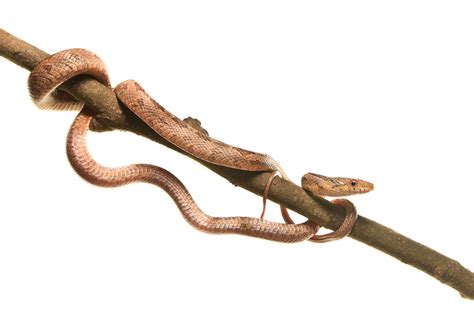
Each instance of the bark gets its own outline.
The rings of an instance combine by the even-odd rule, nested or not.
[[[119,129],[129,131],[153,140],[198,161],[233,184],[261,196],[270,173],[260,173],[240,171],[211,164],[190,156],[168,142],[153,131],[144,123],[119,103],[113,91],[93,79],[84,76],[80,76],[65,83],[61,88],[86,104],[89,108],[98,113],[92,125],[91,129],[95,131],[105,131]],[[464,267],[460,263],[417,242],[363,216],[359,217],[349,237],[358,240],[426,273],[443,283],[455,289],[465,298],[474,299],[474,273]],[[339,207],[322,198],[310,196],[300,187],[288,181],[278,178],[274,181],[269,194],[269,199],[277,203],[285,206],[329,229],[336,229],[342,222],[345,212]],[[40,61],[49,56],[49,54],[16,37],[0,29],[0,55],[20,66],[31,71]]]

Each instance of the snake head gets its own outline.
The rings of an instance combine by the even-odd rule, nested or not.
[[[360,179],[339,177],[328,177],[312,173],[307,173],[302,178],[302,186],[305,190],[320,196],[333,196],[333,197],[367,193],[374,189],[374,185],[371,183]]]

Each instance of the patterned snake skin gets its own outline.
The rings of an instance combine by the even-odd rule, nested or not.
[[[147,182],[158,186],[168,193],[175,202],[185,219],[195,228],[208,233],[221,234],[239,234],[287,243],[307,240],[315,234],[317,225],[308,221],[302,224],[283,224],[255,218],[243,217],[211,217],[200,210],[183,184],[171,173],[159,167],[145,164],[136,164],[118,168],[108,168],[97,163],[89,154],[86,144],[86,136],[90,122],[94,115],[81,105],[55,89],[65,81],[80,74],[87,74],[110,87],[107,71],[103,63],[95,54],[83,49],[70,49],[55,54],[44,60],[31,72],[28,83],[30,94],[34,102],[41,108],[66,110],[75,109],[82,109],[71,126],[67,139],[67,155],[72,166],[81,177],[92,184],[108,187],[115,187],[134,182]],[[127,81],[118,85],[115,91],[117,95],[126,106],[162,136],[189,153],[207,161],[230,167],[252,171],[263,171],[282,170],[276,162],[268,156],[231,146],[206,136],[189,127],[150,98],[138,84],[132,81]],[[224,152],[232,157],[222,157]]]

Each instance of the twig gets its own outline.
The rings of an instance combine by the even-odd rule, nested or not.
[[[360,215],[350,236],[426,273],[457,290],[465,298],[474,299],[474,274],[457,262],[384,226]],[[113,91],[93,79],[84,76],[73,79],[60,87],[85,103],[98,114],[91,128],[96,131],[102,131],[118,129],[127,130],[151,139],[183,154],[187,155],[152,131],[148,126],[119,104]],[[269,194],[270,199],[289,208],[327,228],[336,229],[343,220],[343,210],[322,198],[312,198],[302,189],[298,186],[282,179],[275,179]],[[42,60],[50,55],[0,29],[0,55],[22,67],[31,70]],[[258,173],[241,171],[214,165],[198,160],[203,165],[231,182],[260,196],[269,177],[269,173]]]

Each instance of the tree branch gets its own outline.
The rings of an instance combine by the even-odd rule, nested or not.
[[[82,76],[66,82],[61,88],[83,102],[98,114],[93,122],[91,129],[95,131],[104,131],[118,129],[130,131],[155,141],[198,161],[211,170],[228,180],[232,183],[256,194],[261,195],[270,174],[241,171],[214,165],[197,159],[187,154],[162,138],[118,102],[114,92],[93,79]],[[457,262],[384,226],[360,215],[352,231],[350,236],[426,273],[457,290],[465,298],[474,299],[474,274]],[[279,178],[274,181],[269,194],[269,199],[285,206],[314,221],[327,228],[336,229],[342,222],[344,215],[343,210],[324,199],[316,197],[310,197],[301,187]],[[0,55],[20,66],[31,71],[38,63],[50,55],[0,29]]]

